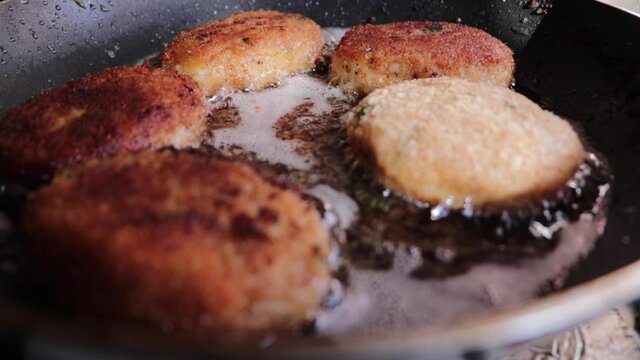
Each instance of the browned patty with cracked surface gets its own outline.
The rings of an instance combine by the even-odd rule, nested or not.
[[[341,84],[348,91],[366,93],[404,80],[442,76],[458,77],[474,81],[485,82],[508,87],[512,81],[515,65],[511,50],[503,43],[482,30],[458,24],[426,21],[418,22],[414,21],[393,23],[378,25],[365,25],[352,27],[342,39],[336,50],[331,63],[330,78],[333,82]]]
[[[205,125],[206,110],[202,92],[194,81],[173,71],[142,66],[108,69],[93,75],[89,75],[47,92],[9,111],[0,121],[0,172],[6,177],[35,183],[45,181],[58,170],[88,158],[100,158],[124,151],[135,151],[173,146],[179,148],[197,145]]]
[[[193,154],[165,151],[158,153],[142,153],[92,161],[60,173],[49,185],[30,195],[23,224],[28,235],[27,249],[40,280],[52,285],[60,300],[90,314],[163,323],[186,330],[212,332],[227,330],[253,331],[294,327],[314,315],[320,306],[330,279],[328,264],[328,235],[313,204],[303,199],[298,191],[280,183],[269,174],[259,172],[248,164]]]
[[[231,89],[251,89],[258,90],[278,82],[285,76],[311,70],[325,42],[320,27],[313,21],[301,15],[271,11],[239,12],[225,19],[215,21],[182,33],[167,46],[163,54],[163,66],[173,69],[193,77],[207,93],[212,94],[222,88]]]

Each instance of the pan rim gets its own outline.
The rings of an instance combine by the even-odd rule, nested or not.
[[[180,355],[222,355],[235,358],[245,358],[256,355],[257,349],[263,358],[323,358],[345,356],[352,358],[379,358],[425,356],[434,357],[462,355],[467,352],[488,351],[527,341],[567,329],[640,297],[640,259],[610,273],[579,285],[528,302],[515,308],[491,311],[485,314],[466,317],[462,320],[440,325],[401,330],[380,336],[356,335],[299,338],[278,342],[264,349],[234,344],[172,343],[164,336],[144,334],[141,330],[118,332],[120,336],[113,336],[99,328],[78,327],[76,322],[49,314],[37,314],[27,311],[15,302],[0,300],[0,327],[14,331],[19,329],[42,341],[74,341],[73,347],[89,346],[88,350],[104,350],[105,346],[112,350],[131,351],[146,353],[159,351],[163,354]],[[80,346],[75,341],[83,341]]]

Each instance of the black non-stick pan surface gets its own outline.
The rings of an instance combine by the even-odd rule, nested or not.
[[[13,242],[3,238],[0,268],[0,324],[10,335],[11,343],[23,346],[21,350],[37,357],[46,353],[69,356],[108,358],[125,354],[129,357],[148,353],[190,357],[206,354],[332,358],[343,356],[362,358],[456,358],[481,359],[485,350],[521,342],[565,328],[594,316],[609,308],[640,298],[640,190],[640,18],[594,1],[465,0],[453,1],[266,1],[205,1],[10,0],[0,2],[0,114],[44,90],[61,84],[70,79],[108,67],[131,63],[158,50],[180,31],[238,11],[262,8],[302,13],[324,26],[349,26],[366,22],[381,23],[393,21],[425,19],[459,22],[481,28],[506,42],[515,52],[517,65],[515,89],[550,110],[577,123],[587,141],[607,159],[615,177],[609,217],[605,232],[590,252],[569,269],[565,281],[545,287],[530,301],[458,317],[455,321],[391,331],[382,336],[350,335],[323,337],[311,336],[254,345],[192,344],[138,331],[73,320],[64,313],[42,305],[35,294],[23,296],[30,291],[12,276],[14,263],[3,259],[14,256]],[[2,209],[6,214],[0,220],[10,223],[19,213],[21,192],[10,186],[2,186]]]

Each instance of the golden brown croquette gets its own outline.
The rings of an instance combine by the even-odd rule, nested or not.
[[[373,91],[352,110],[348,123],[348,137],[354,149],[370,160],[380,179],[385,185],[416,200],[431,203],[439,203],[449,199],[459,209],[467,198],[475,205],[492,204],[506,204],[553,192],[565,184],[585,157],[585,151],[579,137],[568,122],[540,107],[520,94],[503,87],[452,78],[442,77],[408,81]]]
[[[3,177],[38,183],[46,180],[56,171],[89,158],[100,158],[124,151],[135,151],[172,146],[181,148],[197,145],[205,128],[206,109],[202,92],[194,81],[173,71],[142,66],[108,69],[93,75],[89,75],[47,92],[9,111],[0,121],[0,171]]]
[[[426,21],[418,22],[413,21],[374,25],[355,26],[346,33],[337,47],[331,63],[330,76],[333,82],[341,84],[348,91],[364,93],[405,80],[443,76],[457,77],[469,80],[490,83],[506,87],[511,84],[515,66],[512,52],[504,43],[481,30],[458,24]]]
[[[92,161],[62,172],[48,185],[30,196],[25,214],[24,227],[28,235],[27,250],[40,281],[46,281],[53,289],[59,300],[86,313],[118,319],[133,319],[173,325],[177,329],[210,332],[230,330],[251,331],[291,328],[308,319],[319,309],[330,279],[328,264],[328,234],[314,205],[303,199],[298,191],[283,185],[270,175],[259,171],[248,164],[198,155],[165,151],[158,153],[142,153]]]
[[[276,83],[285,76],[311,70],[324,44],[323,36],[320,27],[313,21],[301,15],[271,11],[254,11],[237,13],[225,19],[214,21],[200,27],[181,33],[166,48],[163,54],[163,66],[188,75],[195,79],[208,94],[213,94],[222,88],[231,89],[250,89],[259,90]]]

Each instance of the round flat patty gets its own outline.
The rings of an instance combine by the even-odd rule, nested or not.
[[[203,95],[197,84],[190,79],[173,71],[142,66],[113,68],[70,82],[61,87],[47,92],[9,111],[0,121],[0,173],[5,177],[34,182],[46,181],[56,171],[89,158],[109,156],[121,151],[135,151],[173,146],[179,148],[198,145],[205,126],[206,109],[203,100]]]
[[[173,328],[207,333],[228,330],[251,331],[293,328],[314,315],[321,305],[330,280],[328,264],[328,234],[314,205],[303,199],[298,191],[281,184],[268,174],[261,173],[248,164],[197,155],[164,151],[118,156],[107,160],[93,161],[63,172],[49,185],[37,191],[29,198],[24,221],[30,265],[39,280],[51,287],[59,301],[84,313],[116,319],[131,319],[162,324],[172,324]]]
[[[363,99],[352,111],[348,120],[348,135],[352,148],[367,158],[383,184],[414,199],[433,204],[451,200],[457,209],[469,200],[475,205],[513,203],[549,194],[563,186],[586,156],[582,143],[570,123],[545,110],[523,96],[506,88],[452,78],[442,77],[408,81],[376,90]]]
[[[423,22],[402,22],[377,25],[362,25],[351,28],[342,39],[336,50],[331,63],[330,78],[333,82],[341,84],[348,91],[368,93],[376,89],[405,80],[443,76],[457,77],[508,87],[512,81],[515,65],[511,51],[504,43],[481,30],[463,25],[441,22],[421,21]]]
[[[271,11],[255,11],[238,13],[224,19],[211,22],[200,27],[181,33],[166,48],[163,54],[163,65],[193,77],[208,94],[213,94],[222,88],[231,89],[251,89],[258,90],[276,83],[285,76],[311,70],[324,44],[324,40],[320,27],[313,21],[301,15]]]

